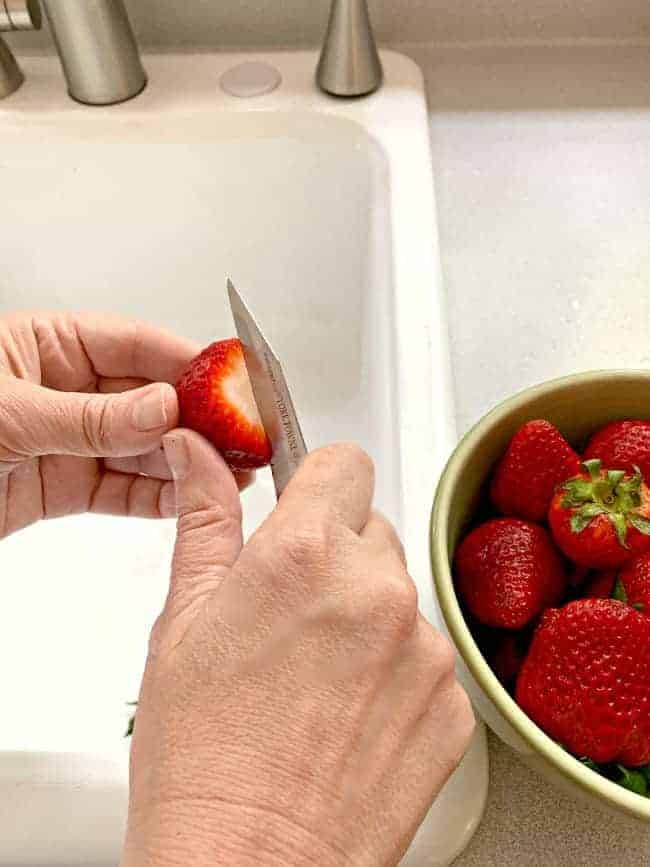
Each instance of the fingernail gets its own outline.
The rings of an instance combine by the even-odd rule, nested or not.
[[[169,467],[171,471],[175,481],[182,480],[187,475],[190,465],[190,454],[186,442],[182,436],[172,434],[163,437],[163,446]]]
[[[134,426],[138,431],[145,432],[155,430],[164,427],[168,421],[164,389],[159,386],[153,385],[144,390],[132,410],[132,419]]]
[[[177,513],[176,496],[173,483],[170,482],[165,484],[161,492],[159,502],[160,513],[163,518],[171,518],[176,517]]]

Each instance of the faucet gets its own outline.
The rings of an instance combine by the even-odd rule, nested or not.
[[[41,25],[41,15],[37,0],[25,0],[19,3],[14,0],[0,0],[0,33],[12,31],[40,29]],[[14,56],[0,34],[0,99],[8,96],[19,88],[24,81],[24,76]]]
[[[135,96],[143,90],[147,81],[135,39],[123,0],[42,0],[66,79],[70,96],[77,101],[90,105],[108,105],[122,102]],[[39,29],[40,22],[37,0],[0,0],[0,30]],[[0,40],[0,98],[16,90],[22,83],[23,77],[7,45]]]
[[[367,0],[332,0],[329,23],[317,70],[317,83],[322,90],[334,96],[349,97],[363,96],[373,92],[381,85],[383,76],[381,64],[371,25]]]

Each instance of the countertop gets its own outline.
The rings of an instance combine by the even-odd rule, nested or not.
[[[448,296],[459,427],[461,433],[500,399],[533,383],[575,371],[601,367],[647,367],[650,363],[650,48],[642,45],[570,44],[560,46],[404,47],[425,69],[428,86],[444,271]],[[615,867],[631,867],[646,861],[650,845],[650,831],[600,814],[563,796],[526,767],[496,737],[491,737],[492,785],[485,819],[469,850],[457,860],[457,867]]]

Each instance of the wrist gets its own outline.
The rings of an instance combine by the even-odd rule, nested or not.
[[[186,867],[191,864],[195,867],[306,867],[317,863],[321,867],[344,867],[348,862],[344,854],[306,829],[278,813],[253,806],[205,799],[158,805],[144,817],[134,810],[130,813],[128,830],[120,867]]]

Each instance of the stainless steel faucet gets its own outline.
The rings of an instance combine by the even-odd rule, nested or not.
[[[42,0],[66,78],[70,95],[74,100],[91,105],[108,105],[122,102],[135,96],[143,90],[147,81],[135,39],[123,0]],[[37,0],[0,0],[0,29],[28,29],[40,25]],[[0,98],[19,87],[23,79],[6,45],[0,43]],[[6,70],[6,88],[2,87],[3,76],[2,69]],[[18,16],[23,26],[2,26],[14,24]]]
[[[317,71],[317,82],[321,89],[330,94],[343,97],[353,97],[366,95],[376,90],[381,84],[383,75],[381,64],[372,30],[367,0],[332,0],[332,4],[328,28]]]
[[[41,25],[41,15],[37,0],[0,0],[0,32],[40,29]],[[14,56],[6,43],[0,35],[0,100],[18,89],[24,81],[24,76]]]

